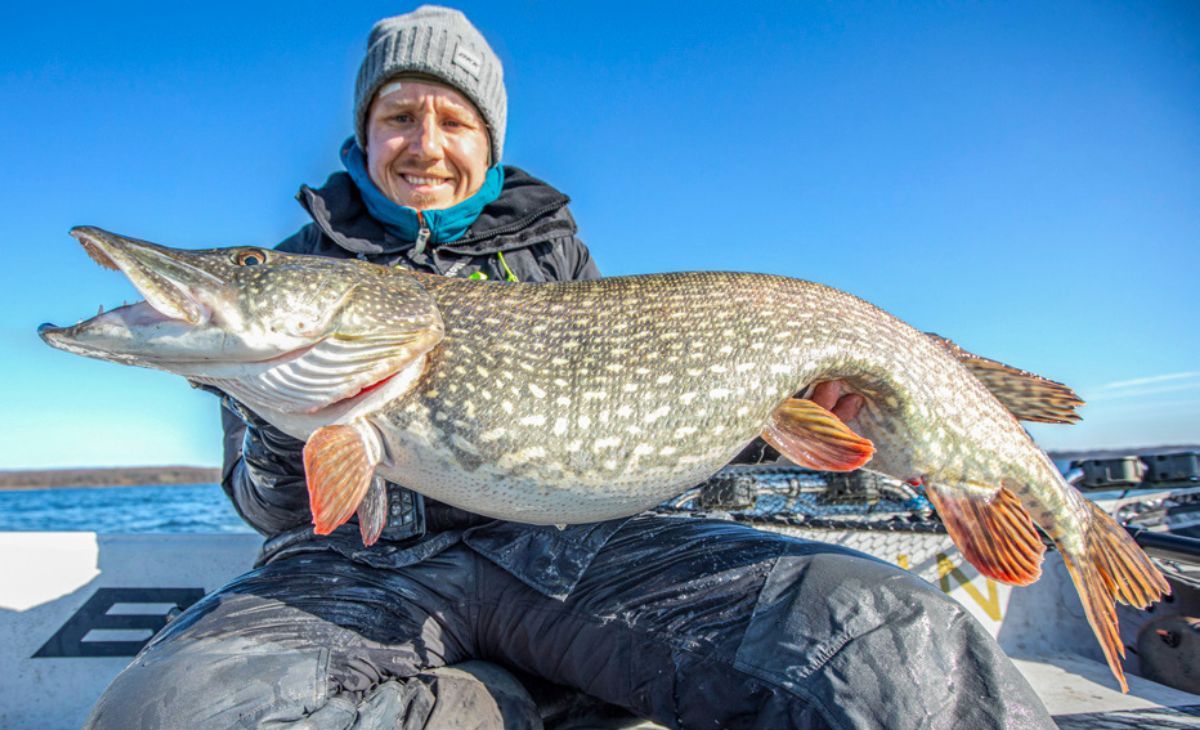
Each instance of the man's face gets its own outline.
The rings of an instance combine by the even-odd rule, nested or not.
[[[387,197],[398,204],[420,210],[448,208],[476,193],[483,184],[488,167],[489,137],[483,118],[465,96],[450,87],[423,81],[401,81],[398,88],[389,83],[372,102],[367,119],[367,166],[371,179]]]

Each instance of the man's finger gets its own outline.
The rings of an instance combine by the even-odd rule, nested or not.
[[[826,410],[833,410],[838,401],[841,391],[841,385],[839,381],[827,381],[816,384],[809,399]]]
[[[851,393],[841,397],[831,410],[838,418],[844,422],[848,422],[857,416],[864,403],[864,398],[860,395]]]

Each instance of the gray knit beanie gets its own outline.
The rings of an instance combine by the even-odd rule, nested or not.
[[[386,83],[397,76],[408,74],[431,77],[459,90],[476,106],[489,128],[493,165],[501,160],[505,132],[507,103],[501,63],[483,36],[460,11],[440,6],[425,5],[409,13],[380,20],[373,27],[368,40],[367,51],[359,70],[356,83],[354,111],[355,133],[360,148],[366,149],[366,117],[375,94]]]

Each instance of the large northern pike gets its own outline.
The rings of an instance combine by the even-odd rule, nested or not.
[[[373,543],[384,526],[386,478],[471,512],[534,524],[589,522],[635,514],[708,478],[759,435],[799,465],[825,470],[852,470],[870,461],[874,470],[924,486],[956,545],[982,575],[1022,586],[1038,579],[1044,548],[1035,523],[1059,548],[1114,675],[1126,687],[1118,657],[1123,653],[1113,599],[1144,608],[1171,590],[1161,574],[1120,525],[1069,485],[1017,420],[1073,421],[1079,400],[1064,386],[964,352],[849,294],[813,283],[775,276],[727,273],[682,273],[545,284],[498,284],[420,274],[357,261],[294,255],[254,248],[181,251],[84,227],[72,232],[99,264],[123,271],[146,299],[65,328],[43,325],[39,334],[52,346],[87,356],[170,371],[227,392],[286,433],[306,441],[304,459],[316,532],[327,534],[358,511],[364,542]],[[866,402],[849,425],[799,394],[814,382],[841,379]]]

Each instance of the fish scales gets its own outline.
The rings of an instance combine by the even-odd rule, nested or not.
[[[627,514],[636,506],[648,507],[712,474],[758,434],[776,406],[816,378],[836,373],[854,389],[887,395],[919,418],[935,420],[921,388],[953,387],[959,395],[991,398],[962,369],[922,335],[860,299],[817,284],[780,277],[722,273],[693,273],[643,276],[542,286],[488,286],[437,277],[418,277],[437,303],[447,329],[438,354],[409,403],[380,417],[388,455],[407,482],[439,499],[462,503],[498,517],[550,523],[591,521]],[[951,446],[930,448],[914,439],[915,430],[887,431],[898,455],[917,450],[957,454]],[[514,492],[497,507],[479,504],[480,491],[495,495],[504,490]],[[491,398],[465,390],[463,381],[475,378]],[[938,466],[929,457],[915,461],[928,472]],[[955,435],[943,429],[943,442],[953,444]],[[999,414],[1017,429],[1011,416]]]
[[[703,481],[760,434],[793,460],[820,469],[849,470],[863,465],[899,479],[922,484],[958,547],[983,575],[1019,585],[1037,580],[1044,548],[1034,522],[1057,544],[1111,668],[1124,688],[1114,601],[1145,607],[1171,590],[1159,571],[1114,520],[1070,487],[1017,419],[1071,422],[1081,401],[1066,387],[973,354],[915,329],[855,296],[817,284],[777,276],[729,273],[662,274],[567,283],[508,284],[460,280],[386,269],[358,261],[300,256],[254,248],[181,251],[84,227],[73,232],[96,262],[127,274],[147,300],[106,312],[71,327],[40,327],[46,343],[81,355],[166,370],[223,390],[287,433],[306,441],[304,460],[316,531],[325,535],[359,511],[364,543],[373,543],[382,528],[378,475],[479,514],[532,523],[588,522],[634,514]],[[809,385],[839,379],[865,400],[849,424],[803,397]]]

